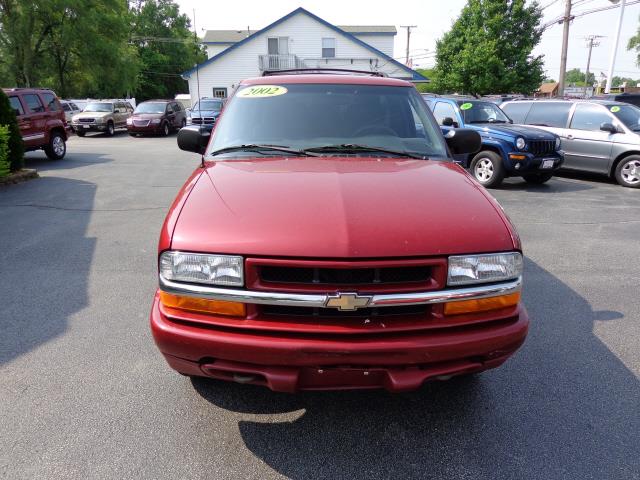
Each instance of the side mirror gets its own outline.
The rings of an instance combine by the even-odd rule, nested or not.
[[[452,119],[454,118],[449,117],[445,117],[442,121],[442,125],[445,126],[451,127],[458,128],[459,124]]]
[[[445,135],[445,139],[449,148],[454,155],[461,154],[470,154],[478,152],[481,148],[481,143],[482,143],[480,135],[477,131],[470,129],[460,128],[451,130]]]
[[[204,154],[210,138],[211,130],[200,126],[187,126],[179,130],[177,138],[178,147],[182,150],[188,151],[200,154]]]
[[[600,130],[608,132],[614,134],[614,133],[618,133],[618,129],[612,124],[607,122],[600,124]]]

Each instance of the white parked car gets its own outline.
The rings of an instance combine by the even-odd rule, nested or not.
[[[67,123],[71,124],[72,119],[73,115],[78,114],[81,110],[75,103],[70,101],[60,100],[65,116]]]

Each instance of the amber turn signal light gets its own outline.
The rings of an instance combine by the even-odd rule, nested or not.
[[[246,307],[244,303],[232,302],[189,297],[167,293],[160,291],[160,300],[164,306],[177,309],[194,312],[201,313],[213,314],[242,317],[246,316]]]
[[[446,315],[454,315],[487,311],[499,309],[516,305],[520,299],[520,292],[516,292],[511,294],[480,299],[458,301],[456,302],[450,302],[445,304],[444,313]]]
[[[522,160],[526,160],[526,156],[525,155],[511,154],[509,156],[510,159],[519,161]]]

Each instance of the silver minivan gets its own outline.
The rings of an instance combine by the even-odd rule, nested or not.
[[[561,139],[561,148],[565,154],[563,169],[579,170],[604,174],[615,178],[620,185],[640,189],[640,108],[626,103],[602,100],[519,100],[504,103],[501,107],[515,123],[535,126],[557,134]]]

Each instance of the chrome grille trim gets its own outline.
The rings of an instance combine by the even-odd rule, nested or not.
[[[166,279],[160,274],[159,279],[160,288],[163,292],[193,297],[244,303],[274,305],[328,308],[326,304],[331,294],[304,294],[241,290],[175,282]],[[521,291],[522,277],[513,280],[490,285],[477,285],[469,287],[423,292],[379,294],[367,295],[371,299],[367,307],[386,307],[408,305],[433,304],[492,297]]]

